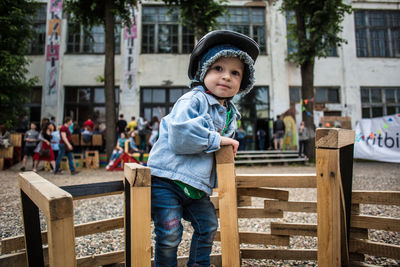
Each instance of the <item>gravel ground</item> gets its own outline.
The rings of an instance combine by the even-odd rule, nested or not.
[[[1,186],[0,191],[0,239],[23,234],[17,178],[20,165],[19,164],[6,171],[0,171]],[[354,162],[354,173],[353,190],[382,190],[400,191],[400,164],[369,162]],[[118,195],[74,201],[74,216],[75,224],[79,224],[104,219],[123,216],[123,197]],[[77,257],[96,254],[123,249],[123,229],[76,238],[76,249]],[[82,184],[122,179],[122,172],[107,172],[103,169],[99,170],[84,170],[75,176],[64,174],[55,176],[50,173],[42,171],[38,173],[53,183],[59,186],[63,185]],[[317,218],[316,214],[285,212],[283,219],[239,219],[239,230],[244,231],[270,232],[269,222],[273,221],[282,222],[316,223]],[[249,173],[310,173],[315,172],[315,166],[275,166],[268,167],[255,166],[249,167],[239,167],[235,170],[238,174]],[[361,205],[361,214],[400,218],[400,207],[394,206]],[[317,266],[316,261],[283,261],[261,260],[242,260],[242,266]],[[400,233],[370,230],[369,235],[371,240],[400,245]],[[289,189],[290,201],[316,201],[316,189]],[[302,248],[317,249],[317,239],[312,237],[291,237],[289,248],[297,249]],[[183,235],[183,239],[178,252],[179,255],[187,255],[190,246],[191,228],[189,224],[184,222],[185,231]],[[383,266],[399,266],[400,262],[392,259],[373,257],[367,256],[367,263]],[[253,205],[263,207],[263,200],[259,198],[253,198]],[[220,242],[215,242],[212,253],[220,253]],[[42,229],[46,228],[44,217],[42,215]],[[254,245],[240,245],[244,247],[265,247]],[[272,249],[275,246],[267,246]]]

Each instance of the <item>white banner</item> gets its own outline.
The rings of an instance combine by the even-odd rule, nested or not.
[[[369,119],[363,119],[358,122],[356,126],[356,137],[354,149],[354,158],[373,160],[379,161],[400,163],[400,114],[393,115]]]

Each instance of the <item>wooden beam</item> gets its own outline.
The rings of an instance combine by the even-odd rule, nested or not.
[[[247,196],[265,198],[275,199],[287,201],[289,198],[289,192],[284,190],[273,189],[263,188],[239,188],[238,187],[237,192],[239,196]]]
[[[219,213],[220,221],[221,240],[222,262],[223,267],[240,267],[240,257],[239,238],[238,223],[237,194],[235,180],[235,172],[233,151],[231,146],[224,146],[215,153],[216,163],[216,168],[218,180]]]
[[[92,255],[78,258],[77,261],[78,267],[85,267],[102,266],[116,263],[123,262],[124,260],[124,251],[114,251],[116,252],[103,253],[99,255]]]
[[[386,217],[368,216],[354,215],[356,216],[352,216],[351,222],[351,226],[354,227],[368,229],[372,229],[389,231],[400,232],[400,219]]]
[[[75,237],[78,237],[93,234],[99,233],[116,229],[123,228],[124,226],[124,217],[118,217],[114,218],[108,219],[77,225],[75,225]],[[24,249],[25,247],[24,236],[20,235],[21,236],[17,236],[6,238],[1,240],[1,249],[2,247],[1,253],[5,254],[10,253],[17,250]],[[42,243],[47,245],[47,231],[41,231],[42,239]]]
[[[288,236],[275,235],[266,233],[252,232],[239,232],[239,237],[240,243],[251,244],[261,244],[265,245],[288,246],[290,245],[290,241]],[[220,231],[217,231],[216,235],[215,236],[214,241],[220,241]]]
[[[125,216],[130,216],[130,225],[125,225],[125,229],[129,228],[130,239],[130,253],[129,253],[131,266],[144,267],[146,266],[151,267],[151,179],[150,168],[134,163],[126,163],[124,166],[124,177],[126,191],[129,191],[129,197],[128,201],[130,210],[128,212],[125,208]]]
[[[317,203],[315,202],[294,202],[284,201],[268,200],[264,200],[264,209],[268,210],[269,209],[275,209],[284,211],[289,212],[303,212],[316,213],[317,211]]]
[[[303,224],[285,223],[281,223],[271,222],[271,234],[278,235],[283,235],[298,236],[296,235],[305,236],[317,236],[317,225],[313,224]]]
[[[339,150],[335,149],[316,149],[316,163],[317,181],[318,225],[317,234],[318,232],[318,265],[326,267],[341,266],[341,216],[340,210],[341,204],[340,199],[339,166]]]
[[[245,249],[241,249],[242,258],[247,259],[264,259],[285,260],[317,260],[317,250],[313,249],[259,249],[247,248]]]
[[[350,242],[350,251],[365,254],[376,256],[386,257],[394,259],[400,259],[400,246],[396,245],[375,242],[367,240],[355,239],[351,239]]]
[[[123,189],[124,189],[122,181],[110,181],[106,182],[87,184],[82,184],[66,186],[59,187],[71,194],[74,200],[84,199],[104,196],[118,194],[123,193]]]
[[[335,128],[318,128],[316,132],[315,145],[316,148],[340,148],[349,145],[354,144],[355,140],[355,132],[351,130]]]
[[[34,172],[24,172],[19,174],[19,179],[18,179],[20,187],[25,193],[38,207],[48,218],[52,220],[65,218],[73,216],[72,201],[72,197],[70,194],[51,183]]]
[[[238,208],[237,210],[238,214],[238,218],[283,218],[283,211],[277,210],[267,210],[263,208]]]
[[[354,203],[365,204],[386,205],[396,205],[400,206],[400,192],[398,191],[353,191],[352,194],[352,202]]]
[[[236,176],[236,184],[238,188],[249,188],[266,187],[289,188],[316,188],[316,177],[315,173],[311,174],[241,174]]]

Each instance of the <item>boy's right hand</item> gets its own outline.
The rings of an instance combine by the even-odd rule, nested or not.
[[[238,152],[239,142],[236,140],[228,137],[222,136],[221,135],[221,140],[220,145],[223,146],[228,145],[232,145],[234,156],[236,156],[237,150]]]

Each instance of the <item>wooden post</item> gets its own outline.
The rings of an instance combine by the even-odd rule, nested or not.
[[[134,163],[124,163],[124,170],[125,202],[125,256],[125,266],[142,267],[151,267],[151,179],[150,168]]]
[[[48,231],[49,266],[76,266],[75,243],[75,235],[73,221],[73,203],[71,195],[33,172],[26,172],[19,175],[19,184],[21,192],[22,209],[25,232],[25,240],[27,251],[27,261],[29,266],[42,266],[42,261],[40,259],[43,255],[42,243],[40,229],[40,222],[38,222],[38,208],[44,213],[47,219]],[[34,227],[27,227],[33,219],[36,222]],[[39,255],[34,254],[39,253]]]
[[[222,267],[240,267],[240,249],[239,242],[238,219],[237,203],[236,180],[233,151],[231,146],[225,146],[216,152],[216,168],[218,180],[218,189],[217,189],[219,200],[219,209],[221,241],[222,261]]]
[[[326,267],[337,266],[347,266],[349,263],[348,248],[348,236],[350,219],[352,172],[353,157],[352,156],[355,137],[354,131],[342,129],[328,128],[330,129],[317,129],[316,134],[316,162],[317,182],[318,240],[318,265]]]

